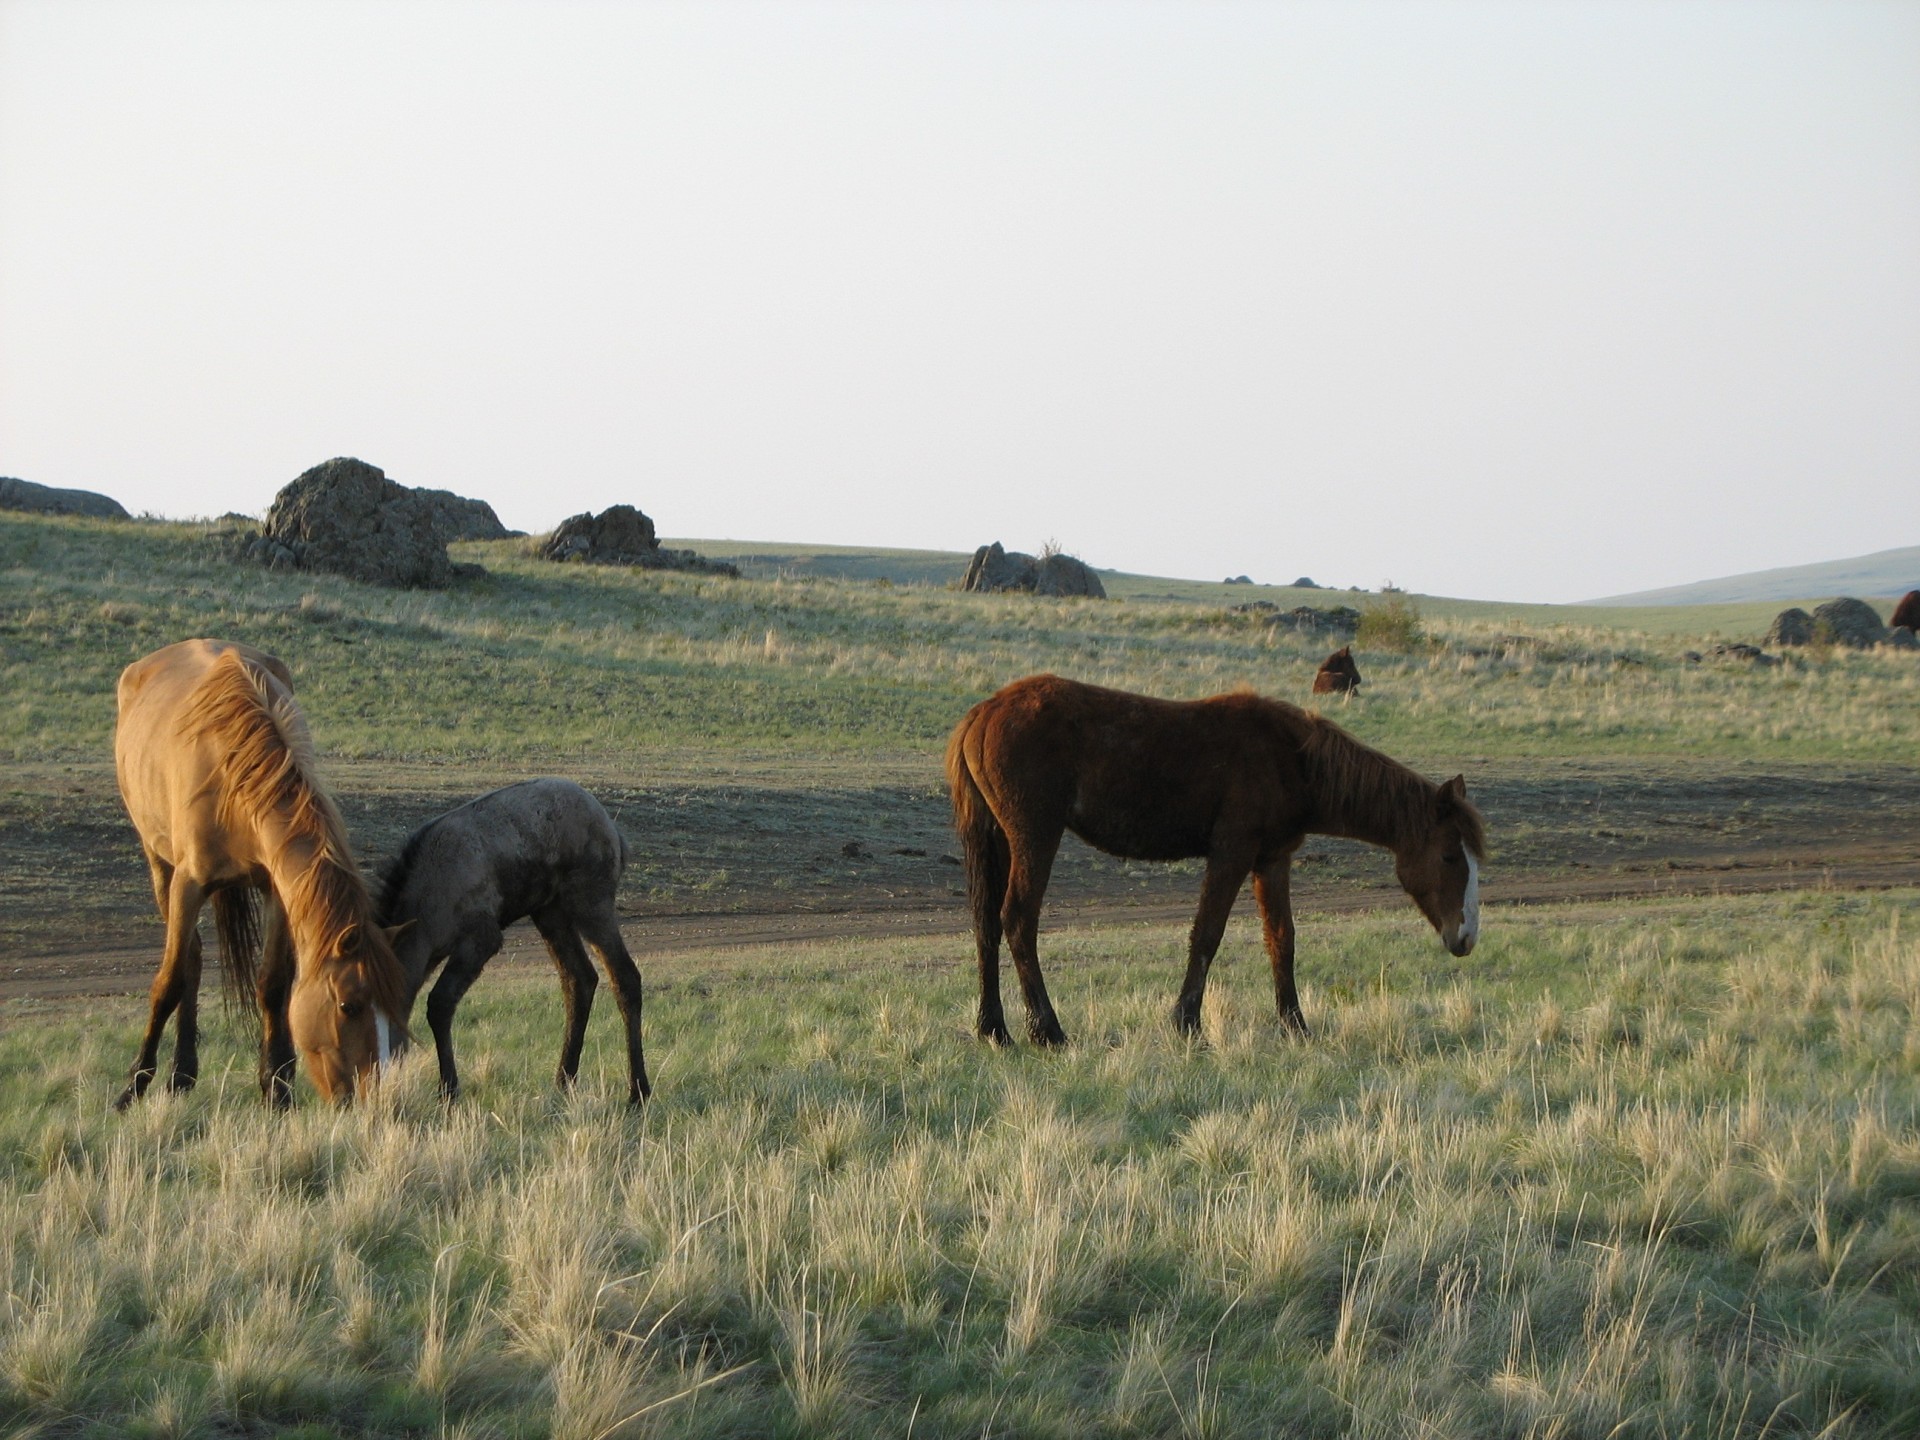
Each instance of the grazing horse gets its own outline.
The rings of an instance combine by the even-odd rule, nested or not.
[[[637,1104],[650,1095],[641,1040],[642,981],[621,934],[614,896],[626,861],[625,841],[601,804],[578,784],[550,777],[510,785],[464,804],[417,829],[381,874],[379,906],[382,919],[397,929],[395,946],[414,996],[442,960],[446,966],[428,998],[427,1019],[434,1035],[443,1091],[451,1100],[459,1091],[451,1025],[458,1003],[503,942],[503,927],[530,915],[558,969],[565,1007],[565,1029],[556,1082],[564,1089],[573,1086],[597,981],[582,942],[592,945],[613,984],[625,1028],[630,1075],[629,1102]]]
[[[1242,691],[1191,702],[1171,702],[1038,674],[1013,683],[971,709],[953,731],[945,757],[957,829],[964,849],[981,985],[977,1029],[983,1040],[1008,1042],[999,989],[999,948],[1004,933],[1023,992],[1032,1042],[1052,1046],[1065,1041],[1041,975],[1036,946],[1041,904],[1063,830],[1121,858],[1169,861],[1203,856],[1207,863],[1174,1020],[1187,1033],[1197,1029],[1208,972],[1237,892],[1252,873],[1282,1023],[1306,1033],[1294,981],[1295,932],[1289,897],[1290,858],[1308,832],[1364,840],[1393,850],[1398,879],[1456,957],[1472,951],[1479,924],[1478,865],[1484,854],[1484,825],[1459,776],[1439,786],[1297,706]]]
[[[1901,598],[1888,622],[1888,629],[1904,626],[1920,634],[1920,590],[1910,590]]]
[[[1356,692],[1363,682],[1348,645],[1329,655],[1316,672],[1311,689],[1314,694],[1346,694]]]
[[[115,755],[120,791],[143,848],[166,936],[161,966],[151,988],[149,1020],[128,1086],[115,1103],[122,1109],[145,1093],[156,1073],[158,1045],[169,1017],[178,1014],[170,1089],[190,1089],[197,1078],[197,1000],[203,957],[196,924],[202,905],[211,899],[230,988],[238,997],[253,989],[263,1020],[260,1085],[277,1109],[291,1104],[295,1050],[303,1056],[314,1083],[328,1100],[347,1101],[403,1039],[407,997],[402,973],[353,859],[338,811],[314,778],[310,739],[283,662],[258,650],[231,642],[197,639],[174,643],[128,666],[119,679]]]

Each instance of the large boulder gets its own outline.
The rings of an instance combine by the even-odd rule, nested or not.
[[[1813,643],[1813,618],[1804,610],[1797,607],[1791,607],[1777,614],[1762,643],[1771,646],[1800,646]]]
[[[54,488],[14,478],[0,477],[0,510],[119,519],[131,518],[123,506],[108,496],[91,491]]]
[[[689,550],[668,549],[659,545],[653,520],[631,505],[617,504],[598,514],[584,513],[568,518],[535,547],[539,557],[553,561],[628,566],[649,569],[670,569],[738,576],[738,568],[731,563],[710,561]]]
[[[271,566],[337,573],[363,582],[396,588],[440,588],[450,583],[457,571],[447,554],[440,513],[430,499],[387,478],[379,468],[354,458],[340,457],[308,470],[277,493],[261,534],[247,543],[244,553]]]
[[[977,549],[962,582],[962,590],[974,592],[1018,591],[1045,596],[1106,598],[1105,588],[1092,568],[1074,557],[1053,551],[1037,558],[1020,552],[1007,552],[998,541]]]
[[[414,491],[432,507],[441,534],[447,541],[466,540],[499,540],[521,533],[513,531],[504,526],[490,504],[482,500],[464,497],[445,490],[419,488]]]
[[[1844,596],[1815,607],[1812,617],[1815,638],[1852,648],[1866,648],[1880,644],[1886,637],[1886,628],[1875,608],[1860,600]]]

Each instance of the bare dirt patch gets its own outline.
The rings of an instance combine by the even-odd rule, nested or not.
[[[711,766],[569,773],[599,793],[626,831],[634,851],[620,900],[636,955],[874,936],[966,933],[964,883],[936,761],[912,756],[874,762],[850,785],[846,763],[812,769],[784,759],[734,761],[716,780]],[[1489,904],[1822,887],[1879,888],[1920,883],[1912,842],[1920,832],[1920,772],[1908,767],[1528,762],[1486,766],[1468,780],[1488,817],[1495,852],[1484,881]],[[0,784],[0,998],[138,992],[149,983],[161,936],[137,845],[117,798],[110,762],[16,767]],[[366,860],[378,864],[417,823],[523,772],[381,762],[329,764],[326,775]],[[1198,894],[1199,864],[1155,865],[1118,861],[1068,840],[1048,896],[1051,923],[1111,924],[1184,919]],[[1384,853],[1349,842],[1310,839],[1297,860],[1295,891],[1302,914],[1404,904]],[[519,926],[504,959],[545,963],[536,938]]]

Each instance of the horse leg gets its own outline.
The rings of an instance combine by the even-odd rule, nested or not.
[[[1006,900],[1010,861],[1005,835],[995,824],[978,835],[966,836],[970,904],[976,943],[980,993],[976,1024],[977,1037],[1001,1046],[1012,1043],[1005,1021],[999,979],[999,962],[1003,933],[1002,910]]]
[[[149,1018],[128,1084],[114,1102],[115,1110],[123,1110],[146,1093],[157,1071],[158,1048],[166,1023],[180,1004],[189,975],[197,985],[200,968],[200,953],[196,920],[206,892],[180,869],[169,867],[149,854],[150,876],[166,933],[161,963],[150,990]]]
[[[258,1080],[263,1095],[274,1109],[286,1110],[293,1102],[295,1053],[288,1016],[288,1003],[296,972],[296,960],[287,918],[277,895],[268,893],[263,920],[262,956],[255,987],[263,1025]]]
[[[1047,832],[1006,833],[1010,860],[1002,918],[1008,948],[1018,976],[1027,1013],[1030,1042],[1044,1046],[1065,1045],[1066,1039],[1045,986],[1037,958],[1037,931],[1042,902],[1063,831],[1057,827]]]
[[[651,1089],[646,1070],[642,1045],[642,987],[640,974],[626,947],[620,930],[617,913],[610,902],[604,912],[591,912],[579,917],[578,931],[598,953],[603,967],[614,987],[626,1034],[630,1074],[629,1103],[636,1106],[651,1096]]]
[[[1299,1002],[1294,980],[1295,930],[1290,901],[1290,856],[1291,851],[1254,874],[1254,894],[1261,911],[1265,944],[1271,962],[1278,1016],[1282,1023],[1303,1037],[1308,1033]]]
[[[444,968],[428,997],[427,1017],[434,1039],[443,1097],[449,1101],[457,1099],[460,1088],[453,1048],[453,1019],[462,998],[478,977],[487,962],[499,949],[503,938],[499,928],[490,924],[468,929],[447,957]]]
[[[1219,946],[1233,904],[1251,866],[1242,855],[1210,854],[1196,914],[1190,933],[1188,966],[1174,1009],[1174,1020],[1181,1033],[1192,1034],[1199,1030],[1201,1009],[1210,967]]]
[[[534,924],[546,943],[559,975],[565,1010],[565,1027],[561,1054],[556,1073],[556,1082],[562,1090],[573,1088],[597,980],[592,965],[568,914],[560,907],[533,914]]]

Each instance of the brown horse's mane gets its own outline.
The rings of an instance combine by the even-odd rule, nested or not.
[[[1394,842],[1424,834],[1432,820],[1438,786],[1414,770],[1362,742],[1323,716],[1274,700],[1287,716],[1321,804],[1358,832],[1390,836]],[[1463,844],[1476,859],[1486,858],[1485,820],[1471,803],[1462,799],[1457,808]]]
[[[401,968],[386,944],[366,942],[376,925],[373,903],[353,857],[340,812],[315,778],[313,750],[304,719],[290,697],[272,695],[264,674],[234,650],[219,656],[181,716],[183,737],[212,736],[220,750],[218,819],[227,829],[254,828],[262,817],[274,813],[291,833],[312,844],[311,862],[287,881],[280,896],[291,918],[298,914],[326,953],[332,953],[350,928],[359,926],[363,940],[355,956],[372,962],[367,966],[376,997],[389,1014],[404,1015],[408,998]]]

